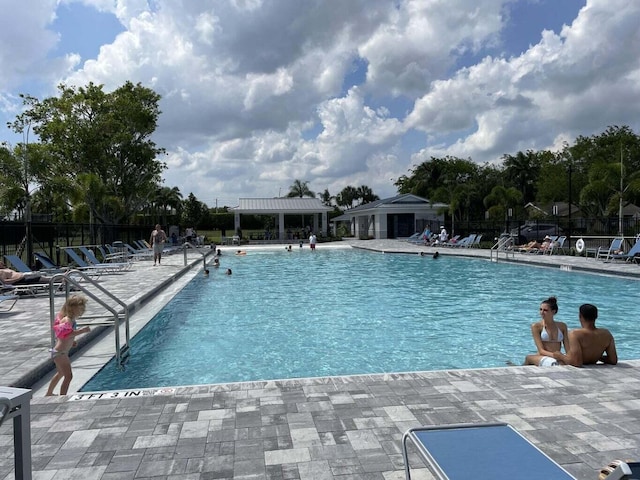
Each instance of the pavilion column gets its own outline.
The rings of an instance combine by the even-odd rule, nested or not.
[[[285,239],[285,229],[284,214],[285,213],[281,212],[278,215],[278,226],[279,236],[278,238],[282,241],[286,240]]]
[[[323,211],[321,215],[322,215],[322,232],[323,236],[327,236],[328,230],[328,224],[327,217],[328,219],[327,212],[325,211]]]
[[[233,235],[236,235],[238,231],[241,227],[240,218],[240,213],[237,213],[237,211],[234,215],[234,231]]]
[[[318,232],[319,225],[318,220],[318,215],[319,214],[315,213],[313,215],[313,231],[316,235]]]

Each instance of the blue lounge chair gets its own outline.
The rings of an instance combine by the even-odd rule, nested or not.
[[[88,248],[84,246],[79,246],[78,248],[85,257],[88,262],[89,266],[98,266],[103,265],[111,266],[114,271],[120,271],[129,269],[131,266],[131,262],[114,262],[110,261],[104,262],[100,262],[93,252]]]
[[[124,243],[124,247],[127,249],[129,256],[133,259],[148,259],[153,258],[154,254],[152,249],[145,248],[143,249],[137,249],[127,243]]]
[[[640,258],[640,240],[636,240],[636,241],[632,248],[627,253],[615,254],[611,255],[611,260],[623,260],[627,262],[635,261],[633,260]]]
[[[16,255],[5,255],[4,257],[6,261],[8,261],[18,272],[25,273],[30,273],[32,272],[31,268],[24,263],[21,258]]]
[[[624,240],[622,237],[615,237],[608,248],[599,247],[596,253],[596,259],[600,259],[609,260],[611,256],[616,254],[616,252],[620,251]]]
[[[502,423],[493,424],[474,424],[450,425],[412,428],[404,434],[402,447],[405,466],[406,479],[411,480],[407,449],[407,440],[411,440],[438,480],[541,480],[574,480],[576,479],[509,425]]]
[[[57,273],[62,272],[67,270],[62,267],[56,265],[46,254],[35,252],[34,255],[37,260],[44,266],[43,270]]]
[[[77,268],[84,271],[95,274],[104,273],[117,273],[119,270],[115,268],[109,263],[101,263],[93,265],[88,263],[83,259],[78,254],[72,247],[65,247],[64,250],[72,262],[76,264]]]

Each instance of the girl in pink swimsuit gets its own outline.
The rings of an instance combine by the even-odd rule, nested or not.
[[[72,372],[70,360],[68,355],[71,348],[76,345],[75,337],[91,330],[88,326],[81,329],[77,329],[76,322],[77,318],[83,314],[86,308],[87,298],[79,295],[72,295],[67,300],[56,317],[53,328],[57,340],[55,346],[51,351],[51,356],[56,366],[56,372],[51,380],[47,391],[46,396],[52,396],[55,388],[60,379],[63,379],[60,390],[60,395],[66,395],[72,378]]]

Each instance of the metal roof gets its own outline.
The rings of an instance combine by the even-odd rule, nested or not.
[[[239,206],[228,209],[240,213],[254,213],[258,214],[275,213],[313,213],[328,212],[334,209],[326,206],[317,198],[281,197],[278,198],[239,198]]]
[[[383,208],[403,208],[408,206],[415,207],[437,208],[446,207],[447,205],[443,203],[433,203],[426,199],[413,194],[403,194],[396,196],[378,200],[355,207],[344,212],[346,213],[352,213]]]

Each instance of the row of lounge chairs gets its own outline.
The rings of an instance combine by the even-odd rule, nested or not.
[[[51,287],[48,277],[59,274],[63,274],[72,269],[79,270],[89,277],[97,277],[103,274],[121,273],[131,268],[135,260],[149,259],[153,258],[153,249],[143,240],[133,242],[136,246],[126,243],[122,243],[116,246],[110,245],[98,246],[93,249],[86,246],[70,247],[63,247],[62,251],[66,254],[68,261],[66,267],[58,265],[49,257],[41,252],[34,253],[34,257],[42,266],[36,273],[16,255],[5,255],[5,259],[16,271],[33,277],[34,281],[7,284],[0,279],[0,304],[6,303],[6,307],[0,306],[0,312],[12,309],[18,296],[37,296],[50,293]],[[54,283],[55,292],[64,292],[64,283],[62,278]],[[173,253],[178,251],[180,247],[169,246],[165,249],[165,253]],[[43,282],[35,279],[39,276],[43,277]]]
[[[521,253],[534,254],[551,255],[560,253],[567,254],[565,244],[567,237],[565,236],[549,236],[543,243],[536,246],[529,247],[528,244],[515,247],[517,251]]]
[[[461,240],[459,235],[454,236],[453,238],[446,242],[442,242],[437,244],[439,246],[449,247],[456,248],[475,248],[479,247],[483,234],[470,234],[469,236],[463,237]]]
[[[474,248],[479,247],[483,236],[482,234],[471,234],[463,238],[459,235],[456,235],[444,243],[437,240],[437,235],[435,234],[430,238],[426,240],[424,232],[417,232],[407,238],[407,242],[419,245],[439,246],[457,248]]]

